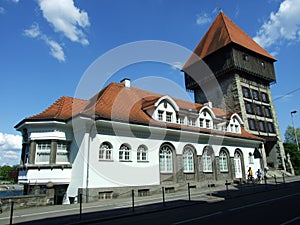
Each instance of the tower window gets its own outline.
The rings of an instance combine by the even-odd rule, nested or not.
[[[261,105],[256,105],[256,113],[258,116],[262,116],[263,115],[262,110],[262,109]]]
[[[254,112],[253,107],[251,102],[249,102],[245,101],[246,111],[248,114],[254,114]]]
[[[275,131],[273,123],[269,122],[267,124],[269,133],[275,133]]]
[[[244,60],[247,61],[249,60],[249,58],[247,54],[244,54],[243,57]]]
[[[252,130],[256,131],[257,129],[256,124],[254,119],[248,119],[249,129]]]
[[[261,62],[261,66],[264,68],[265,68],[265,64],[262,60]]]
[[[268,103],[269,101],[267,93],[261,92],[261,95],[262,101]]]
[[[260,121],[258,122],[259,126],[259,130],[263,132],[267,131],[266,130],[264,121]]]
[[[255,100],[259,100],[259,94],[257,90],[252,90],[253,99]]]
[[[265,107],[265,116],[269,118],[271,118],[272,117],[271,112],[269,107]]]
[[[249,88],[243,87],[242,88],[243,92],[243,96],[246,98],[251,98],[251,93]]]

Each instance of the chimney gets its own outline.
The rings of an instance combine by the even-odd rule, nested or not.
[[[213,107],[212,104],[212,102],[210,101],[207,102],[203,104],[211,108]]]
[[[126,88],[130,89],[131,83],[130,79],[129,78],[125,78],[120,81],[120,83],[122,83]]]

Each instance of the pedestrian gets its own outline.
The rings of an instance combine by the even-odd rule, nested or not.
[[[262,174],[260,169],[258,169],[256,173],[257,177],[257,181],[260,182],[261,180],[261,178]]]
[[[248,172],[248,180],[251,181],[252,181],[253,177],[253,172],[251,168],[252,167],[249,167]]]

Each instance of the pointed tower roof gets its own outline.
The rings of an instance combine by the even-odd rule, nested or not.
[[[231,43],[234,43],[248,49],[249,50],[268,58],[273,61],[277,60],[265,50],[258,44],[248,35],[242,30],[228,17],[221,11],[218,15],[213,23],[205,35],[195,49],[194,53],[202,59],[207,56],[225,46]],[[194,60],[189,59],[186,63],[183,68],[188,67]]]

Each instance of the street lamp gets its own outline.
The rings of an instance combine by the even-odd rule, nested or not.
[[[294,125],[293,113],[294,114],[298,113],[297,112],[297,110],[293,110],[295,111],[291,111],[292,124],[294,132],[296,142],[298,151],[300,151],[299,149],[299,145],[296,131]]]

